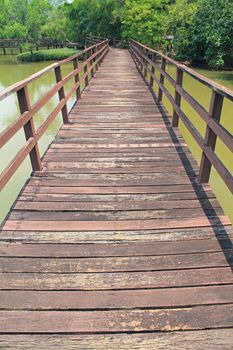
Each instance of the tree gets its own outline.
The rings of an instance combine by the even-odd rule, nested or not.
[[[122,25],[123,37],[126,39],[133,38],[146,44],[153,46],[161,42],[164,32],[164,23],[167,10],[168,0],[147,0],[143,1],[139,0],[126,0],[122,12]]]
[[[177,0],[170,8],[169,15],[167,21],[167,33],[174,35],[174,47],[176,51],[176,58],[182,60],[188,60],[195,64],[207,64],[213,68],[220,68],[232,62],[233,54],[233,5],[232,0]]]
[[[27,18],[26,23],[28,30],[28,36],[32,39],[40,39],[41,37],[42,31],[42,27],[47,21],[50,16],[52,10],[52,6],[48,0],[31,0],[28,5],[27,12]]]
[[[176,51],[176,58],[179,60],[186,60],[191,58],[188,55],[191,43],[191,39],[189,33],[190,29],[192,25],[193,17],[197,10],[197,0],[176,0],[169,8],[169,12],[166,21],[166,33],[174,36],[173,44]]]
[[[221,68],[229,61],[232,65],[233,51],[233,5],[232,0],[199,0],[197,10],[194,16],[193,15],[192,25],[189,30],[189,35],[191,43],[188,53],[194,63],[204,62],[214,68]]]
[[[69,30],[70,38],[74,41],[84,44],[85,40],[87,34],[90,34],[102,37],[109,37],[113,36],[118,37],[120,36],[120,26],[121,26],[119,13],[121,2],[118,0],[74,0],[72,4],[65,4],[69,20]]]
[[[67,37],[67,32],[68,20],[63,6],[58,6],[52,10],[49,17],[46,22],[42,27],[42,36],[46,38],[48,38],[52,40],[56,40],[59,44],[63,44],[65,41]]]

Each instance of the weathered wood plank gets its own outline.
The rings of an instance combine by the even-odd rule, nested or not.
[[[118,309],[149,308],[155,307],[159,308],[178,307],[186,307],[202,305],[225,304],[233,303],[233,285],[225,285],[221,286],[194,287],[180,288],[161,289],[129,290],[105,291],[13,291],[0,291],[0,310],[8,309],[17,310],[23,309],[32,310],[77,310]]]
[[[126,334],[96,335],[41,335],[0,335],[0,346],[4,349],[15,350],[16,348],[19,350],[30,350],[28,349],[41,350],[47,349],[50,350],[55,349],[72,350],[76,349],[89,350],[104,350],[108,349],[115,350],[121,349],[122,350],[130,349],[135,350],[152,350],[150,349],[163,350],[184,349],[184,343],[185,345],[185,350],[202,350],[206,347],[212,350],[217,350],[221,349],[226,350],[232,350],[232,344],[233,338],[232,333],[232,329],[214,329],[212,330],[186,331],[185,332],[155,333]]]
[[[180,309],[155,309],[151,310],[111,311],[92,311],[80,312],[76,311],[72,312],[50,311],[0,311],[0,333],[74,333],[127,332],[158,331],[164,331],[168,332],[182,330],[192,330],[205,329],[209,327],[214,328],[232,327],[233,323],[233,304],[229,305],[201,306],[192,308]]]
[[[205,216],[199,216],[198,222],[196,219],[171,220],[165,220],[161,219],[153,220],[155,219],[147,220],[138,220],[100,221],[69,221],[68,223],[65,221],[46,221],[46,232],[59,231],[67,231],[68,229],[72,231],[94,231],[99,230],[103,231],[118,230],[123,230],[127,231],[132,230],[154,230],[159,229],[186,228],[207,227],[228,225],[231,226],[229,219],[225,216],[214,217],[212,218],[208,218]],[[45,223],[42,221],[20,221],[8,220],[3,227],[3,230],[32,231],[45,231]]]
[[[198,228],[200,227],[185,229],[187,228],[177,229],[167,229],[131,231],[109,230],[111,231],[73,231],[69,230],[63,231],[46,231],[45,227],[43,231],[24,231],[10,230],[1,232],[1,240],[11,242],[38,243],[61,243],[65,244],[70,243],[105,243],[112,242],[110,243],[123,242],[160,242],[169,241],[176,242],[208,239],[215,240],[217,236],[219,241],[229,241],[232,248],[233,235],[232,226],[214,226],[212,227]]]
[[[43,258],[47,257],[60,258],[64,257],[69,258],[97,257],[128,256],[150,256],[173,255],[182,254],[205,253],[212,253],[224,250],[229,250],[231,247],[231,242],[226,239],[222,239],[218,243],[217,239],[203,239],[199,240],[195,240],[172,242],[167,241],[159,242],[126,243],[115,243],[71,244],[67,244],[64,246],[61,244],[21,244],[15,243],[7,244],[1,243],[0,248],[0,257],[32,257]]]
[[[52,274],[42,273],[6,273],[0,274],[0,289],[3,290],[64,290],[100,290],[123,289],[134,289],[163,288],[212,285],[233,284],[233,275],[230,267],[220,267],[218,268],[210,268],[181,270],[159,271],[152,272],[144,271],[143,273],[133,272],[98,273],[75,273],[71,274],[61,273]]]
[[[210,253],[175,255],[156,256],[125,257],[84,258],[80,259],[74,258],[55,258],[38,259],[32,258],[0,258],[0,272],[13,272],[60,273],[71,273],[86,272],[90,273],[99,272],[120,272],[168,270],[177,269],[175,270],[214,267],[227,267],[229,264],[222,252],[217,253]],[[233,261],[233,252],[227,252],[226,250],[227,257]]]

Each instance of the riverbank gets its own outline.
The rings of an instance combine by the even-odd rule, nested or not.
[[[51,61],[55,61],[62,60],[71,56],[81,51],[79,50],[68,48],[58,48],[56,49],[50,49],[35,51],[33,53],[29,52],[25,52],[17,56],[17,60],[20,62],[36,62]]]

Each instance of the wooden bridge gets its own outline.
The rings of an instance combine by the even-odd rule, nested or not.
[[[79,65],[78,54],[62,62],[54,64],[33,76],[11,87],[0,94],[0,100],[12,93],[17,93],[21,115],[13,124],[0,135],[0,148],[5,145],[19,129],[24,128],[27,142],[0,176],[0,190],[4,187],[24,159],[30,155],[34,172],[22,191],[2,226],[0,251],[1,255],[0,294],[0,349],[204,349],[232,349],[233,329],[232,226],[220,207],[209,185],[199,183],[208,180],[212,164],[232,192],[233,177],[214,152],[217,137],[232,151],[233,138],[219,123],[223,98],[233,100],[232,93],[163,55],[134,42],[130,42],[130,53],[125,50],[110,49],[105,41],[83,51],[84,61]],[[173,127],[162,103],[164,93],[174,105],[173,125],[177,126],[180,118],[204,151],[200,169],[194,160],[178,129]],[[197,101],[182,88],[182,74],[189,74],[213,90],[209,111],[205,111]],[[31,107],[28,92],[28,85],[43,74],[55,69],[57,84]],[[37,142],[60,111],[65,123],[41,160]],[[207,125],[206,138],[202,139],[181,109],[181,96],[193,106]],[[59,103],[43,124],[35,131],[33,116],[58,92]],[[165,68],[168,61],[177,67],[177,81],[170,77]],[[69,61],[73,62],[73,69],[64,79],[61,75],[61,66]],[[67,112],[67,103],[74,92],[78,100],[71,111]],[[164,85],[165,78],[170,81],[175,91],[174,99]],[[64,85],[73,78],[76,84],[65,94]],[[159,87],[158,97],[150,90],[157,83]],[[81,89],[84,83],[85,89],[81,97]],[[160,56],[161,66],[157,61]]]

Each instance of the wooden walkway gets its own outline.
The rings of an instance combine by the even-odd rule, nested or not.
[[[169,122],[161,107],[156,106],[153,98],[135,66],[130,54],[124,50],[111,50],[96,76],[73,109],[69,117],[71,123],[62,127],[43,159],[43,172],[35,172],[23,190],[2,228],[0,251],[1,255],[0,294],[0,349],[9,349],[203,349],[207,346],[211,349],[232,349],[233,339],[233,285],[231,241],[233,230],[228,219],[223,213],[213,193],[208,186],[201,186],[196,179],[197,166],[181,136],[169,126]]]

